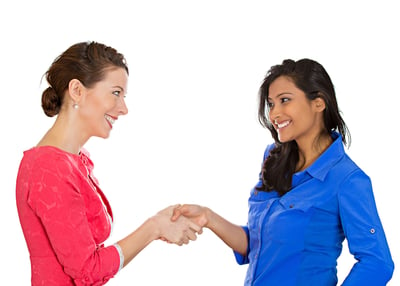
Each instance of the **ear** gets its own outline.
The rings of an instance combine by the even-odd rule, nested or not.
[[[322,99],[324,98],[318,97],[313,100],[313,106],[316,112],[321,112],[326,109],[326,104],[324,100]]]
[[[77,79],[72,79],[69,83],[68,88],[68,92],[70,96],[72,101],[75,103],[79,103],[81,99],[84,92],[85,88],[81,82]]]

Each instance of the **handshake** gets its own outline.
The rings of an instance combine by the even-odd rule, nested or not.
[[[195,241],[198,234],[201,234],[203,227],[207,226],[208,221],[207,216],[207,208],[196,205],[181,205],[179,204],[170,206],[162,210],[150,219],[155,222],[156,226],[158,239],[181,246],[184,244],[188,244],[190,240]]]

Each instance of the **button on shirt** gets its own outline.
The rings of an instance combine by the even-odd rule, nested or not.
[[[240,264],[249,263],[244,285],[272,285],[287,286],[291,285],[326,286],[337,284],[336,262],[342,250],[342,242],[346,238],[351,252],[357,261],[342,285],[386,285],[392,275],[394,266],[381,222],[376,207],[370,179],[345,153],[340,135],[335,132],[331,134],[335,142],[308,168],[293,175],[291,191],[281,197],[275,192],[260,191],[255,188],[251,191],[249,202],[248,225],[243,227],[248,236],[249,247],[247,257],[235,252],[236,261]],[[264,155],[265,160],[274,145],[268,145]],[[257,185],[261,186],[261,179]]]

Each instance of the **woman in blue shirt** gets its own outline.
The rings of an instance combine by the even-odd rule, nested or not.
[[[247,226],[239,226],[229,222],[207,207],[196,205],[184,205],[174,210],[173,220],[182,215],[190,218],[200,225],[210,229],[234,250],[236,259],[239,264],[249,264],[244,285],[308,285],[328,286],[337,284],[337,260],[342,250],[342,242],[347,239],[350,252],[354,255],[356,262],[342,285],[385,285],[392,277],[394,266],[381,222],[377,211],[370,179],[349,157],[343,148],[351,137],[340,114],[333,85],[329,76],[323,66],[311,59],[303,59],[298,61],[284,60],[282,64],[274,66],[268,72],[260,88],[259,119],[262,125],[270,130],[275,142],[266,147],[258,184],[250,191],[248,221]]]

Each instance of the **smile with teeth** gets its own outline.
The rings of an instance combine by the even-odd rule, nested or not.
[[[279,123],[275,122],[276,126],[277,124],[278,129],[284,128],[285,127],[289,125],[291,121],[289,120]]]
[[[104,116],[107,121],[112,125],[115,123],[115,119],[110,116],[106,114]]]

